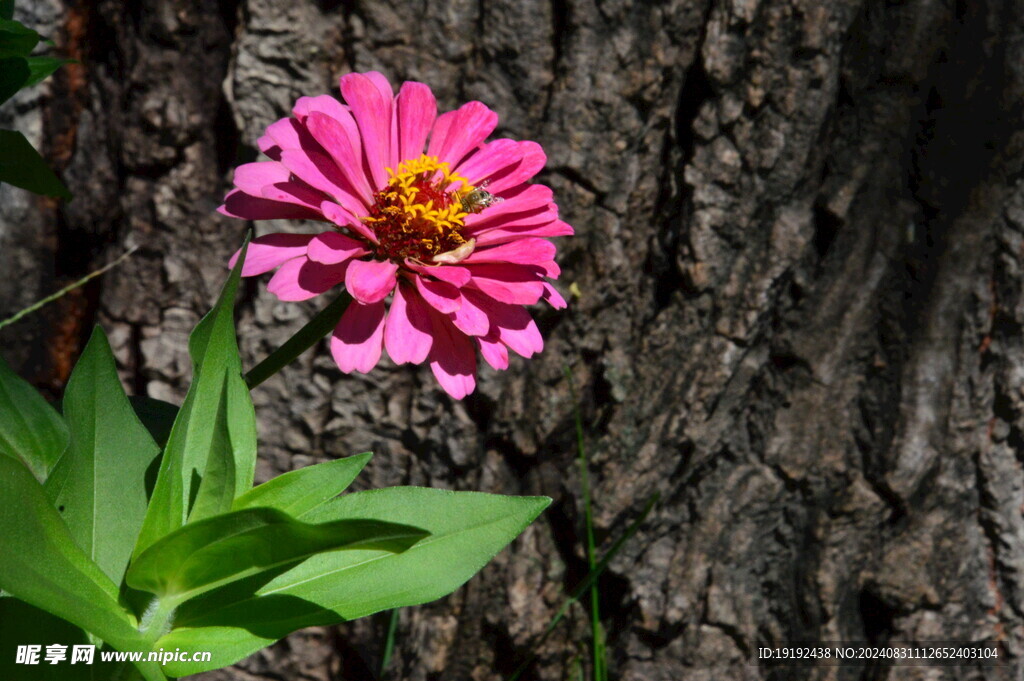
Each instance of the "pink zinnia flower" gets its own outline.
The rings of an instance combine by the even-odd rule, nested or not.
[[[305,301],[342,283],[353,298],[330,341],[333,357],[343,372],[368,372],[378,363],[384,347],[395,363],[428,361],[435,376],[449,394],[459,400],[475,389],[476,346],[486,362],[499,371],[508,367],[508,348],[527,358],[543,348],[543,338],[524,306],[543,298],[557,309],[567,304],[547,280],[559,277],[555,246],[546,238],[573,234],[573,229],[559,218],[550,187],[527,183],[543,167],[547,158],[536,142],[501,139],[484,142],[497,124],[497,114],[478,101],[438,116],[435,98],[426,84],[404,82],[397,97],[383,74],[372,72],[342,76],[340,86],[345,105],[329,95],[299,98],[290,117],[272,123],[257,144],[271,160],[240,165],[220,213],[243,219],[305,219],[329,223],[329,230],[314,234],[269,234],[251,242],[242,275],[253,276],[278,268],[267,289],[283,301]]]

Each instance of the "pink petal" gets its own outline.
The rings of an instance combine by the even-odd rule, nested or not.
[[[496,333],[493,337],[489,336],[476,339],[480,347],[481,355],[488,364],[493,368],[497,370],[503,370],[507,369],[509,362],[509,358],[507,346],[496,339]]]
[[[489,246],[500,244],[528,237],[550,237],[569,236],[574,234],[573,227],[560,220],[555,220],[541,225],[512,225],[506,228],[488,230],[483,234],[476,237],[478,247]]]
[[[310,134],[327,152],[333,159],[350,184],[366,206],[373,205],[373,191],[363,169],[360,138],[357,126],[349,111],[343,111],[340,118],[331,117],[318,112],[312,112],[306,120],[306,125]]]
[[[382,342],[385,314],[385,305],[382,301],[367,306],[353,300],[349,305],[336,328],[331,340],[331,352],[336,363],[345,374],[354,371],[366,373],[373,369],[379,361],[382,353]]]
[[[298,178],[307,184],[333,198],[346,209],[355,213],[363,213],[366,209],[366,205],[348,180],[340,171],[333,159],[326,154],[316,151],[285,149],[281,155],[281,163]]]
[[[325,194],[296,179],[295,181],[281,182],[264,186],[261,193],[263,197],[270,200],[296,204],[314,210],[327,198]]]
[[[291,118],[283,118],[268,126],[265,134],[277,144],[282,150],[287,149],[300,149],[302,146],[300,139],[300,126],[298,122]]]
[[[543,271],[536,267],[507,264],[482,264],[471,266],[473,278],[469,285],[478,289],[497,301],[518,305],[527,305],[536,303],[544,292],[543,281]]]
[[[554,244],[544,239],[536,238],[524,238],[508,243],[488,248],[478,248],[467,258],[463,262],[467,264],[476,263],[496,263],[539,264],[553,260],[556,254],[556,248]]]
[[[347,115],[347,108],[333,96],[325,94],[317,96],[304,96],[299,98],[293,107],[292,112],[295,117],[304,123],[306,118],[312,113],[315,112],[334,118],[338,118],[343,115]]]
[[[267,290],[283,301],[305,301],[330,289],[344,280],[347,263],[339,265],[324,265],[313,262],[304,257],[300,257],[285,262],[268,282]]]
[[[447,318],[433,311],[432,316],[435,342],[433,342],[430,353],[430,368],[442,387],[453,399],[461,399],[474,390],[475,386],[476,359],[474,348],[469,338],[457,330]]]
[[[424,277],[413,275],[413,279],[418,291],[425,301],[436,310],[445,314],[449,314],[458,310],[461,304],[461,296],[458,289],[446,282],[429,280]]]
[[[374,232],[364,223],[349,211],[338,205],[327,201],[321,204],[320,208],[324,217],[335,224],[346,228],[363,237],[372,243],[377,243],[377,238]]]
[[[325,218],[320,212],[306,206],[299,205],[289,202],[281,202],[249,195],[239,190],[233,190],[225,198],[225,203],[216,210],[222,214],[231,217],[249,220],[284,219],[307,220],[316,220],[321,221]]]
[[[396,276],[398,265],[389,261],[365,260],[358,260],[350,262],[345,278],[345,283],[347,291],[358,301],[365,304],[375,303],[382,300],[394,289],[397,282]]]
[[[548,282],[544,282],[545,292],[543,295],[544,300],[550,304],[555,309],[564,309],[567,307],[567,303],[554,286]]]
[[[354,73],[343,76],[340,80],[341,91],[358,125],[374,188],[381,189],[387,184],[388,178],[385,167],[390,158],[392,115],[391,111],[392,101],[385,98],[375,82],[364,74]]]
[[[472,184],[478,186],[485,181],[492,175],[508,169],[512,169],[523,159],[523,153],[518,142],[510,139],[497,139],[483,146],[461,163],[455,170]],[[486,187],[490,191],[490,183]]]
[[[489,213],[485,212],[480,214],[481,219],[470,222],[467,216],[465,235],[475,237],[494,229],[505,228],[510,226],[537,225],[544,224],[558,219],[558,209],[553,203],[546,206],[528,211],[511,213],[497,212]]]
[[[475,100],[465,104],[457,110],[442,115],[437,119],[428,150],[428,155],[437,156],[439,160],[454,165],[460,162],[464,156],[484,141],[497,125],[498,115],[482,103]]]
[[[405,266],[409,269],[451,284],[460,288],[469,282],[471,278],[469,270],[463,267],[444,265],[439,265],[425,266],[414,262],[410,260],[405,260]]]
[[[400,159],[416,159],[423,153],[426,141],[437,114],[436,100],[429,87],[421,83],[411,81],[407,81],[402,86],[396,101],[399,137],[398,142],[398,152]]]
[[[290,178],[290,171],[278,162],[257,162],[240,165],[235,169],[233,182],[236,187],[246,193],[255,196],[260,196],[264,186],[280,182],[287,182]]]
[[[387,102],[390,121],[389,152],[385,157],[386,166],[396,170],[400,159],[398,153],[399,142],[398,131],[398,123],[395,106],[395,98],[393,89],[387,78],[379,72],[373,71],[363,73],[377,88],[385,102]]]
[[[359,257],[368,253],[363,243],[357,240],[335,232],[325,232],[316,236],[308,245],[307,255],[313,261],[328,265],[339,264],[355,257]]]
[[[491,328],[491,322],[486,312],[469,298],[463,295],[459,309],[452,313],[450,317],[455,326],[466,335],[473,336],[485,336]]]
[[[384,343],[390,357],[397,365],[408,362],[419,364],[426,360],[433,341],[431,317],[426,305],[413,288],[406,285],[399,285],[396,289],[388,314],[384,337]]]
[[[523,141],[519,143],[523,155],[522,161],[516,166],[494,174],[490,178],[488,190],[496,194],[519,185],[535,176],[544,166],[546,162],[546,156],[539,144],[531,141]]]
[[[544,185],[536,184],[532,185],[521,185],[511,192],[502,192],[502,201],[494,204],[481,213],[468,215],[464,222],[468,225],[475,225],[476,223],[489,222],[499,217],[541,209],[545,209],[553,205],[553,193],[550,188]]]
[[[281,148],[269,135],[264,135],[257,139],[257,145],[260,151],[272,159],[279,162],[280,158]]]
[[[506,304],[489,299],[476,292],[468,290],[465,293],[467,299],[481,307],[489,317],[492,329],[497,332],[497,339],[522,356],[528,358],[543,349],[543,339],[534,321],[526,309],[518,305]]]
[[[283,264],[287,261],[304,255],[308,245],[315,235],[307,234],[274,233],[259,237],[251,241],[248,247],[245,262],[242,269],[241,276],[246,277],[263,274]],[[230,258],[229,266],[233,268],[237,261],[240,250]]]

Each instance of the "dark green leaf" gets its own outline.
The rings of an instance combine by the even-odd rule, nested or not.
[[[362,550],[321,553],[268,579],[264,576],[228,585],[185,603],[176,613],[175,628],[155,644],[167,648],[198,649],[204,645],[219,652],[218,663],[170,663],[166,668],[169,673],[181,676],[196,673],[236,661],[301,628],[349,620],[392,608],[423,603],[445,596],[463,584],[527,526],[551,501],[542,497],[513,497],[408,487],[398,487],[345,495],[322,505],[303,516],[308,522],[334,522],[344,519],[360,519],[411,524],[426,530],[432,534],[401,554]]]
[[[42,487],[28,471],[13,459],[0,456],[0,558],[0,588],[16,597],[77,625],[122,650],[144,649],[134,617],[118,604],[118,587],[77,545],[60,516],[47,500]]]
[[[134,555],[138,556],[157,540],[182,526],[185,522],[230,509],[231,500],[252,488],[256,457],[256,431],[254,410],[242,377],[233,320],[234,304],[248,238],[237,264],[232,272],[215,307],[197,326],[189,342],[193,363],[193,382],[171,430],[150,504]]]
[[[2,358],[0,358],[0,454],[15,458],[23,463],[41,482],[45,480],[67,446],[68,440],[67,427],[59,415],[34,388],[15,374]]]
[[[44,160],[20,132],[5,130],[0,130],[0,181],[22,188],[41,195],[70,199],[71,194],[48,166]]]
[[[30,76],[26,82],[25,87],[31,87],[38,84],[54,73],[60,67],[66,64],[73,63],[74,60],[43,56],[25,57],[30,72]]]
[[[270,507],[284,512],[296,518],[343,492],[371,458],[370,452],[354,456],[309,466],[282,474],[254,488],[234,501],[233,510],[258,507]]]
[[[133,562],[126,576],[127,583],[133,588],[154,593],[165,603],[180,603],[219,586],[326,551],[358,548],[399,553],[427,535],[416,527],[364,519],[344,520],[315,525],[300,522],[277,510],[264,507],[232,512],[190,523],[155,543]]]
[[[14,7],[14,0],[0,0],[0,19],[4,19],[9,20],[13,19]]]
[[[179,410],[177,406],[161,400],[144,396],[130,396],[129,400],[136,415],[149,432],[156,443],[161,449],[165,446],[175,419]]]
[[[10,18],[0,18],[0,59],[10,57],[21,57],[28,56],[42,38],[39,34]]]
[[[31,76],[31,72],[28,61],[22,57],[9,57],[0,60],[0,104],[6,101],[26,85]]]
[[[100,669],[98,665],[70,664],[73,645],[90,645],[87,635],[79,628],[45,611],[12,597],[0,597],[0,679],[7,681],[99,681],[100,677],[93,674]],[[28,665],[16,663],[18,645],[42,645],[39,657],[43,663],[46,644],[58,644],[67,646],[67,660],[57,665],[46,664]],[[106,672],[111,671],[106,668],[103,678],[109,678]],[[96,663],[100,659],[96,653]]]
[[[119,380],[115,360],[104,332],[97,326],[71,375],[64,397],[64,413],[70,433],[70,445],[46,483],[47,494],[64,519],[78,544],[116,584],[120,584],[148,505],[145,478],[148,467],[159,454],[159,449],[134,412]]]

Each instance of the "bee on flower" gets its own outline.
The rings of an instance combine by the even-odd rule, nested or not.
[[[254,277],[276,269],[267,289],[283,301],[304,301],[341,285],[353,298],[332,335],[331,353],[342,372],[369,372],[386,350],[395,363],[428,363],[443,389],[458,400],[475,389],[476,351],[496,370],[509,367],[508,349],[527,358],[543,348],[543,338],[525,307],[543,299],[557,309],[567,305],[549,281],[559,278],[555,246],[548,238],[573,234],[573,228],[559,218],[550,188],[529,182],[545,165],[545,154],[536,142],[505,139],[486,140],[496,126],[498,115],[478,101],[438,116],[433,92],[424,83],[404,82],[397,96],[382,73],[352,73],[340,78],[343,103],[328,95],[299,98],[290,117],[272,123],[257,144],[270,160],[242,165],[235,170],[234,186],[219,210],[226,215],[247,220],[296,219],[326,222],[324,231],[313,234],[268,234],[250,243],[241,275]]]

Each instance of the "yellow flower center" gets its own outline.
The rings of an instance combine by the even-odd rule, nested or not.
[[[463,247],[468,242],[462,233],[467,212],[463,199],[475,189],[465,178],[451,171],[447,162],[441,162],[435,157],[424,155],[417,159],[402,161],[396,170],[387,168],[390,180],[387,186],[375,194],[375,202],[368,215],[362,219],[375,233],[379,242],[376,247],[377,258],[401,262],[407,258],[425,263],[433,262],[435,256],[442,255]]]

